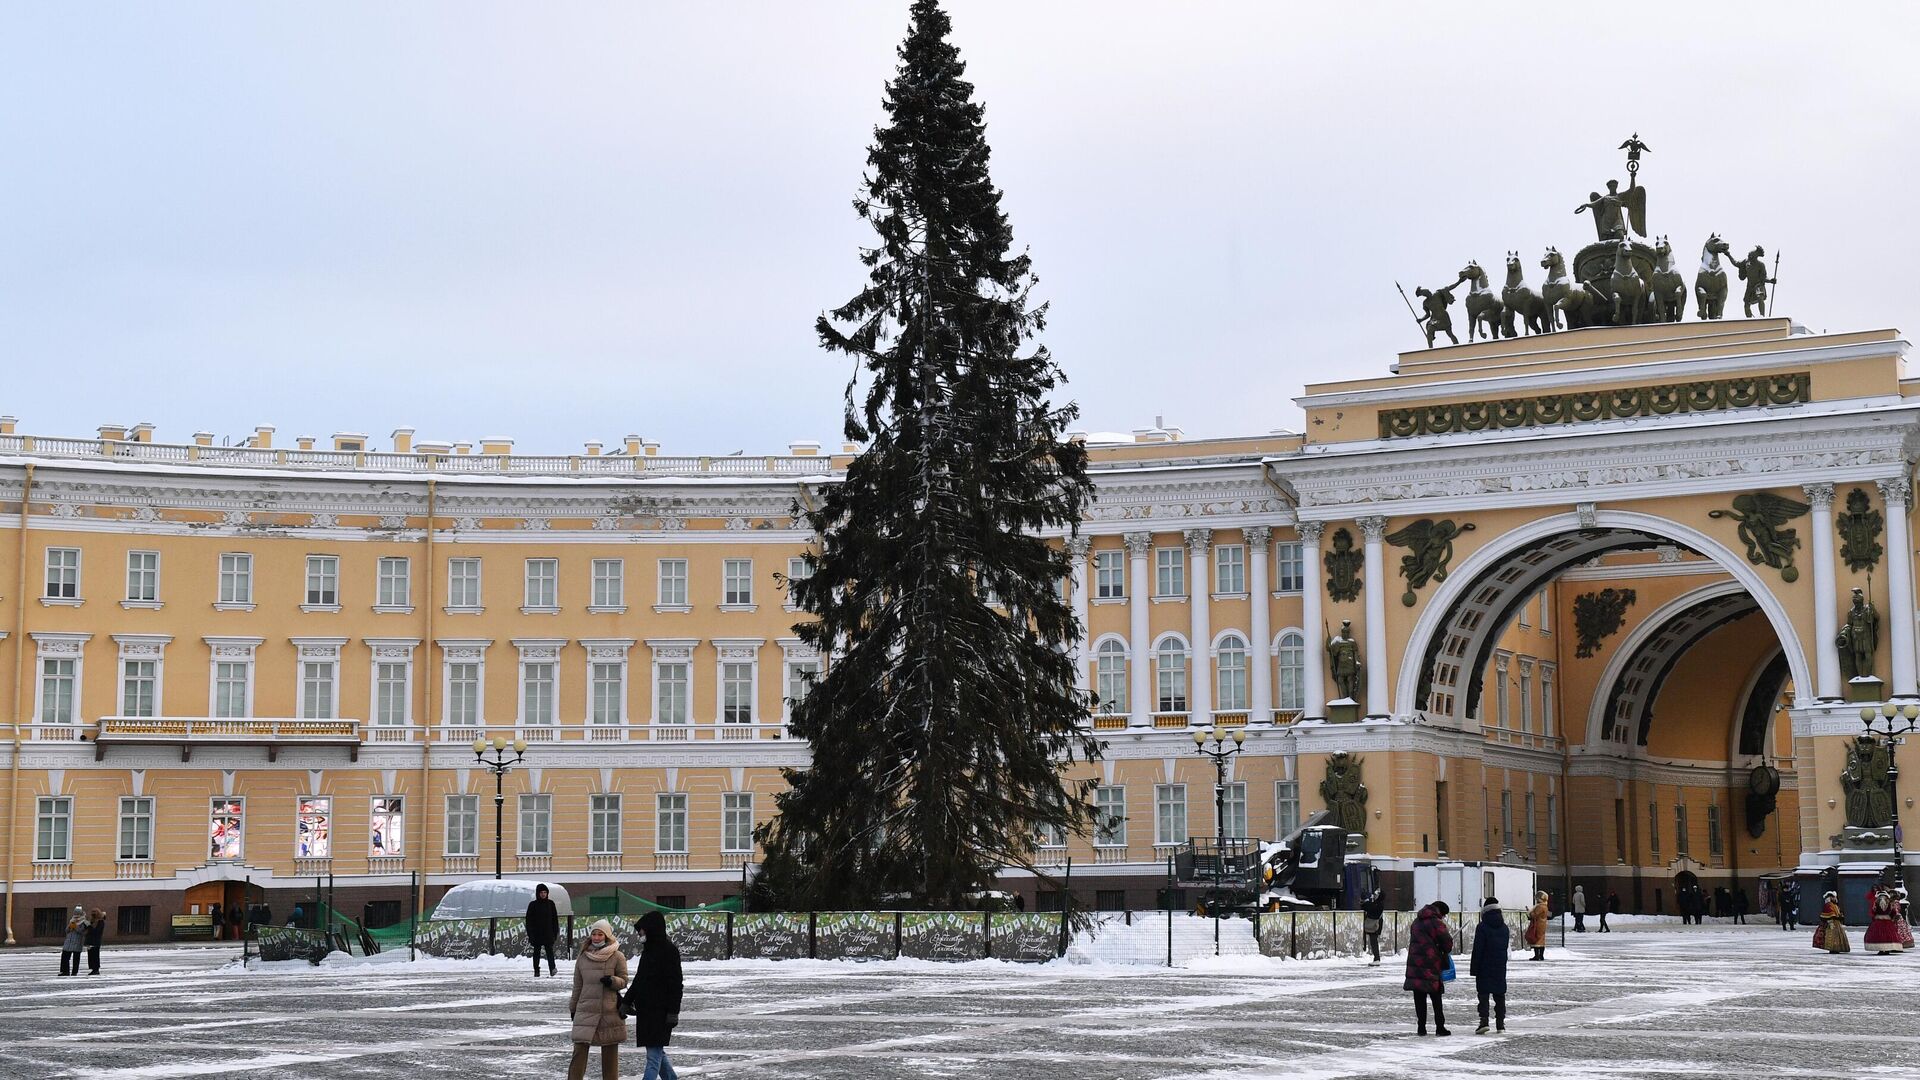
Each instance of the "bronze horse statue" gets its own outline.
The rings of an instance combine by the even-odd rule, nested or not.
[[[1552,330],[1552,311],[1543,297],[1526,286],[1523,279],[1523,268],[1517,251],[1509,251],[1506,258],[1506,280],[1501,296],[1505,311],[1502,327],[1503,335],[1510,338],[1516,336],[1515,316],[1519,315],[1528,334],[1542,334]]]
[[[1473,259],[1460,272],[1458,281],[1469,282],[1469,294],[1464,303],[1469,325],[1469,342],[1475,340],[1480,325],[1484,322],[1487,337],[1491,340],[1501,337],[1500,324],[1504,316],[1503,304],[1491,291],[1487,274]],[[1505,336],[1514,336],[1510,329]]]
[[[1595,283],[1614,300],[1614,324],[1619,325],[1631,325],[1644,321],[1642,307],[1647,298],[1648,285],[1632,260],[1633,248],[1629,240],[1623,238],[1616,242],[1614,264],[1610,277]]]
[[[1672,250],[1668,237],[1663,235],[1658,237],[1654,246],[1655,266],[1649,285],[1649,313],[1654,321],[1679,322],[1683,318],[1687,295],[1686,285],[1682,276],[1673,266]]]
[[[1612,300],[1589,284],[1570,280],[1564,257],[1556,248],[1548,247],[1540,265],[1548,272],[1542,291],[1543,300],[1548,306],[1548,329],[1561,329],[1561,315],[1565,312],[1565,327],[1569,329],[1598,325],[1612,314]]]
[[[1700,262],[1694,285],[1697,312],[1700,318],[1715,320],[1722,318],[1724,305],[1728,291],[1728,279],[1720,261],[1720,256],[1729,254],[1730,246],[1718,233],[1712,233],[1703,246]]]

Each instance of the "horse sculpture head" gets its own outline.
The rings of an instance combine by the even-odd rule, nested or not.
[[[1459,273],[1459,279],[1469,281],[1472,286],[1472,291],[1478,291],[1486,287],[1488,278],[1484,269],[1480,267],[1476,260],[1469,260]]]
[[[1719,270],[1719,257],[1730,253],[1730,245],[1717,232],[1711,234],[1703,246],[1701,256],[1701,270]]]
[[[1564,273],[1564,258],[1555,247],[1548,247],[1540,263],[1541,268],[1548,270],[1551,274],[1558,275]]]

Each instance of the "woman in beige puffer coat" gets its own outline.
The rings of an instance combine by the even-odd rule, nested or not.
[[[570,1080],[583,1080],[590,1046],[601,1047],[601,1075],[604,1080],[615,1080],[619,1075],[618,1050],[628,1037],[627,1022],[618,1013],[617,1003],[629,980],[628,963],[620,951],[610,924],[602,918],[589,928],[587,941],[576,960],[570,1007],[572,1026],[573,1053],[568,1074]]]

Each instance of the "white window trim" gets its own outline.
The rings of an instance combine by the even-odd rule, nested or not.
[[[542,614],[558,614],[561,609],[559,603],[559,560],[555,558],[527,558],[523,565],[523,601],[520,610],[523,615]],[[553,605],[537,605],[531,603],[532,565],[537,562],[551,563],[554,569],[553,584]]]
[[[301,595],[304,600],[308,593],[308,581],[311,576],[311,563],[314,558],[331,559],[334,564],[334,595],[335,599],[333,603],[300,603],[300,609],[303,613],[336,612],[341,610],[340,598],[342,586],[341,577],[341,560],[338,555],[310,554],[302,562]]]
[[[722,571],[720,577],[721,602],[717,605],[721,612],[752,612],[757,611],[757,583],[755,579],[754,559],[750,557],[727,557],[722,560]],[[746,578],[749,600],[745,602],[730,602],[725,599],[728,595],[726,565],[733,562],[744,562],[748,565]]]
[[[444,730],[452,730],[455,726],[451,721],[451,667],[458,663],[473,663],[477,665],[476,680],[475,723],[471,725],[458,725],[459,729],[478,732],[486,728],[486,653],[494,642],[490,639],[436,639],[435,643],[441,652],[441,710],[437,722]]]
[[[629,653],[636,641],[629,638],[581,639],[586,655],[586,667],[585,671],[587,694],[585,705],[585,717],[588,724],[593,726],[593,667],[598,664],[616,664],[619,671],[618,716],[613,722],[600,722],[601,727],[626,727],[630,719],[630,672]]]
[[[85,715],[82,705],[84,682],[84,645],[93,635],[89,633],[64,633],[30,632],[29,636],[36,642],[34,673],[35,696],[33,722],[37,724],[49,723],[44,718],[44,693],[45,681],[43,661],[50,659],[74,661],[72,723],[75,727],[81,724]]]
[[[413,726],[415,718],[413,710],[415,686],[414,650],[420,643],[420,639],[404,638],[367,638],[362,641],[369,649],[369,707],[366,717],[366,726],[388,728]],[[379,720],[380,713],[379,702],[380,695],[379,674],[380,665],[399,662],[404,667],[404,691],[402,717],[400,725],[382,725]]]
[[[206,860],[212,863],[211,848],[211,824],[213,805],[216,800],[225,803],[230,802],[236,804],[238,808],[234,815],[240,823],[240,847],[232,862],[245,862],[250,830],[247,808],[248,800],[246,796],[222,795],[209,795],[201,803],[207,810],[207,817],[200,820],[206,825],[207,831],[201,833],[199,841],[202,850],[207,852]]]
[[[1190,599],[1193,590],[1189,580],[1191,565],[1185,546],[1154,547],[1151,563],[1153,593],[1150,599],[1153,604],[1184,602]],[[1160,593],[1160,577],[1161,567],[1160,560],[1162,553],[1177,553],[1183,591],[1178,593]]]
[[[482,558],[475,556],[455,556],[449,558],[447,566],[447,595],[450,602],[453,591],[453,563],[458,562],[470,561],[475,564],[474,591],[477,598],[484,598],[484,566]],[[441,608],[446,615],[480,614],[484,612],[484,604],[460,605],[449,603]]]
[[[257,670],[256,651],[264,639],[255,637],[209,636],[202,639],[209,648],[208,674],[209,680],[207,715],[211,718],[217,716],[218,685],[217,676],[218,665],[222,663],[243,664],[246,670],[244,697],[244,717],[254,716],[254,695]]]
[[[55,545],[44,548],[42,564],[42,587],[40,600],[44,607],[81,607],[84,602],[84,571],[85,559],[81,548]],[[51,568],[51,558],[54,551],[73,551],[76,555],[74,570],[74,596],[70,598],[64,597],[52,597],[45,595]]]
[[[750,790],[735,790],[722,793],[721,829],[721,851],[725,854],[739,854],[752,852],[755,848],[753,832],[756,825],[757,803],[754,792]],[[748,822],[745,846],[729,847],[727,841],[727,830],[728,798],[745,796]]]
[[[646,639],[644,643],[649,647],[651,654],[651,681],[649,699],[649,724],[676,727],[689,727],[694,723],[696,703],[695,688],[697,684],[693,669],[694,652],[699,643],[697,639]],[[660,715],[660,669],[663,664],[684,664],[687,668],[687,697],[685,721],[665,721]]]
[[[561,721],[559,704],[563,677],[562,651],[568,642],[563,638],[513,638],[510,643],[517,648],[515,714],[517,727],[534,728],[559,727]],[[527,674],[529,664],[550,664],[553,670],[552,688],[554,707],[551,723],[536,720],[526,714]]]
[[[368,830],[365,848],[371,858],[403,858],[406,852],[410,798],[404,793],[387,792],[370,795],[368,799]],[[398,814],[401,824],[398,852],[374,854],[372,840],[372,823],[374,815],[374,803],[384,799],[396,800],[401,807]]]
[[[1095,792],[1094,806],[1096,817],[1093,832],[1093,845],[1097,848],[1125,849],[1128,845],[1128,827],[1130,820],[1128,809],[1127,788],[1125,784],[1109,783],[1099,785]],[[1118,816],[1118,822],[1112,831],[1118,834],[1101,840],[1102,833],[1107,831],[1098,818],[1100,811],[1099,791],[1114,790],[1120,792],[1119,801],[1121,812]]]
[[[329,794],[310,793],[306,795],[297,795],[293,800],[293,818],[294,826],[292,840],[288,853],[288,857],[304,860],[330,861],[335,857],[336,821],[334,810],[334,796]],[[298,856],[300,807],[301,802],[324,802],[326,806],[324,813],[327,826],[327,848],[325,854]]]
[[[464,858],[478,856],[480,846],[479,797],[476,793],[460,792],[447,793],[443,801],[442,838],[442,857]],[[450,824],[452,820],[451,804],[454,799],[473,800],[473,851],[452,851]]]
[[[589,855],[622,855],[625,839],[624,818],[624,797],[622,792],[590,792],[589,799],[587,829]],[[594,808],[595,800],[613,799],[613,818],[616,843],[610,848],[595,848],[594,843],[594,827],[596,816],[601,813]]]
[[[554,800],[551,792],[534,791],[521,793],[516,802],[516,840],[515,851],[518,855],[542,857],[551,857],[553,850],[555,815],[553,806]],[[546,799],[546,816],[545,843],[537,850],[527,848],[525,821],[527,799]]]
[[[737,638],[733,639],[715,639],[711,642],[716,652],[715,670],[716,690],[714,723],[725,724],[725,673],[727,665],[745,663],[750,665],[749,717],[748,724],[758,724],[761,718],[760,695],[759,653],[766,639]]]
[[[656,601],[653,606],[654,613],[687,613],[693,610],[691,602],[691,569],[690,560],[685,558],[656,558]],[[684,572],[680,580],[683,602],[667,603],[663,597],[663,588],[665,581],[663,566],[668,563],[678,563]]]
[[[35,797],[35,812],[33,816],[33,863],[39,865],[64,865],[72,863],[75,844],[75,797],[69,793],[40,795]],[[43,817],[61,816],[65,818],[65,854],[57,858],[40,858],[38,843],[40,834],[39,823]],[[64,803],[64,815],[42,815],[39,808],[42,802]]]
[[[128,662],[150,662],[154,663],[153,717],[165,716],[164,702],[165,648],[174,638],[170,635],[136,634],[116,634],[112,637],[119,647],[115,693],[115,709],[124,709],[124,696]]]
[[[403,604],[387,604],[375,603],[371,609],[376,613],[409,614],[414,613],[411,566],[412,558],[404,556],[382,556],[376,560],[375,597],[377,602],[382,584],[382,572],[387,561],[391,559],[399,561],[405,568],[404,576],[407,598],[407,602]]]
[[[597,614],[624,614],[628,609],[626,602],[626,593],[625,558],[597,558],[590,561],[589,570],[589,601],[593,599],[594,591],[598,585],[598,569],[602,563],[613,563],[619,567],[618,580],[620,584],[620,603],[603,605],[589,602],[587,612]]]
[[[253,611],[256,607],[253,569],[254,563],[252,552],[219,552],[216,557],[216,598],[213,604],[214,610],[227,611]],[[225,601],[218,599],[221,574],[221,561],[229,557],[237,557],[245,559],[248,601]]]
[[[796,612],[800,610],[799,606],[792,600],[792,581],[796,580],[791,573],[795,562],[801,561],[800,557],[788,557],[788,564],[787,585],[783,590],[784,599],[783,604],[783,609],[788,612]]]
[[[150,795],[129,795],[119,796],[116,805],[115,829],[113,842],[117,862],[128,863],[152,863],[155,847],[155,823],[157,815],[157,797]],[[144,816],[147,823],[146,842],[147,854],[143,856],[129,855],[122,851],[121,846],[125,831],[125,822],[130,816],[126,805],[131,802],[145,802],[147,806]]]
[[[1187,783],[1174,783],[1155,784],[1153,809],[1154,819],[1154,848],[1170,848],[1182,846],[1193,837],[1190,816],[1191,805],[1187,797]],[[1179,789],[1184,837],[1177,840],[1163,840],[1161,834],[1162,816],[1160,812],[1162,805],[1160,794],[1162,788]]]
[[[679,791],[656,791],[656,809],[654,817],[655,854],[690,854],[692,835],[691,822],[691,801],[688,793]],[[663,845],[661,822],[664,813],[663,800],[669,798],[679,798],[683,803],[676,812],[680,817],[681,830],[683,843],[678,847],[669,849]]]
[[[1236,549],[1240,552],[1239,565],[1243,589],[1235,591],[1214,591],[1210,593],[1212,600],[1239,600],[1246,599],[1250,596],[1248,583],[1247,548],[1245,544],[1216,544],[1213,548],[1209,571],[1212,580],[1209,584],[1212,589],[1217,590],[1224,567],[1230,564],[1220,558],[1220,552],[1229,549]]]
[[[161,594],[160,585],[163,562],[162,553],[151,549],[131,549],[127,552],[128,560],[127,574],[130,578],[132,572],[131,559],[135,554],[149,554],[154,556],[154,596],[151,600],[123,598],[120,604],[124,610],[161,610],[165,605],[160,598]]]
[[[332,692],[330,696],[332,715],[328,717],[318,717],[310,719],[339,719],[341,711],[341,651],[348,639],[344,637],[312,638],[301,637],[288,639],[296,648],[296,661],[294,665],[294,684],[293,713],[297,718],[304,707],[305,666],[309,663],[325,663],[331,666]]]
[[[1271,542],[1274,575],[1272,579],[1275,584],[1271,594],[1275,598],[1301,595],[1305,588],[1304,573],[1304,540],[1275,540]],[[1282,564],[1281,554],[1288,545],[1300,547],[1302,555],[1302,571],[1301,586],[1297,588],[1283,588],[1281,582],[1285,579],[1280,569]]]

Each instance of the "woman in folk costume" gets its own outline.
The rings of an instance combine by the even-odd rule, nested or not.
[[[1814,933],[1814,947],[1824,949],[1831,953],[1850,952],[1850,945],[1846,934],[1841,907],[1836,892],[1828,891],[1824,896],[1819,916],[1820,921]]]
[[[1530,959],[1536,961],[1543,961],[1547,942],[1547,929],[1549,918],[1549,898],[1546,892],[1542,891],[1537,893],[1535,905],[1530,909],[1524,937],[1525,944],[1532,949],[1534,954]]]
[[[1904,887],[1896,886],[1893,890],[1895,905],[1895,927],[1904,950],[1914,949],[1914,936],[1910,925],[1908,911],[1908,893]]]
[[[1898,916],[1898,902],[1891,889],[1881,886],[1871,891],[1869,897],[1869,909],[1870,917],[1864,938],[1865,950],[1874,953],[1899,953],[1902,948],[1896,924]]]

